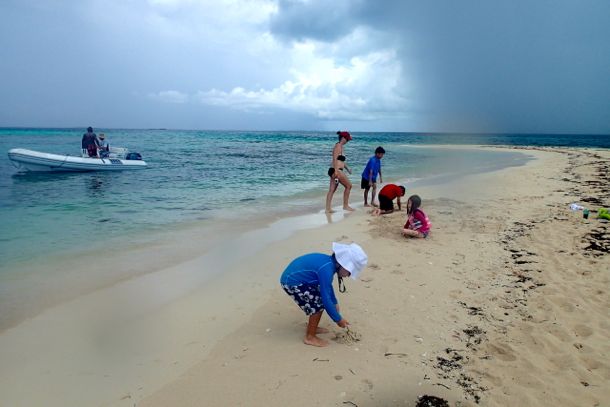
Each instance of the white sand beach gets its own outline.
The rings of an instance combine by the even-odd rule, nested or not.
[[[380,217],[371,217],[363,207],[351,214],[336,213],[327,225],[324,213],[278,222],[269,227],[248,232],[229,244],[192,258],[181,252],[173,261],[167,251],[154,247],[137,254],[144,260],[164,265],[157,270],[63,303],[0,333],[0,405],[15,406],[328,406],[415,406],[420,395],[440,396],[452,405],[519,406],[604,406],[610,398],[610,288],[609,223],[598,220],[594,211],[610,201],[608,182],[610,151],[590,149],[524,148],[520,150],[537,158],[524,166],[464,177],[454,182],[407,190],[422,197],[422,206],[432,222],[432,233],[427,240],[407,240],[399,234],[406,217],[404,210]],[[358,281],[347,281],[347,293],[337,295],[343,314],[361,340],[347,342],[341,330],[324,315],[321,326],[330,329],[331,345],[323,349],[302,344],[306,317],[279,287],[279,275],[293,258],[312,251],[329,253],[332,241],[359,243],[369,255],[369,264]],[[202,281],[199,271],[221,265],[224,272]],[[568,206],[574,202],[592,209],[588,220]],[[355,184],[351,202],[361,202],[361,193]],[[196,249],[198,241],[194,232],[188,248]],[[293,222],[303,222],[299,231],[292,233]]]

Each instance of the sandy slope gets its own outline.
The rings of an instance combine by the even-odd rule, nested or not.
[[[145,399],[137,406],[260,405],[284,406],[343,405],[415,406],[418,395],[428,394],[445,398],[453,405],[466,405],[601,406],[610,398],[610,299],[608,294],[610,263],[607,252],[585,250],[595,238],[587,234],[601,228],[597,245],[608,247],[607,224],[594,219],[583,220],[580,212],[570,212],[568,204],[575,201],[594,209],[610,200],[607,179],[609,151],[529,150],[540,159],[530,165],[472,177],[451,185],[412,191],[421,195],[433,225],[433,234],[427,241],[407,241],[398,234],[405,216],[402,212],[375,219],[361,212],[338,224],[304,233],[266,253],[276,271],[268,277],[277,278],[285,262],[275,263],[278,251],[290,257],[313,250],[327,251],[330,240],[357,241],[367,250],[371,261],[360,282],[349,284],[348,293],[338,296],[345,316],[361,336],[361,342],[346,344],[339,341],[321,350],[300,344],[305,318],[279,288],[269,291],[267,303],[257,310],[250,321],[220,341],[214,350],[178,380]],[[327,320],[327,325],[335,334],[341,332]]]

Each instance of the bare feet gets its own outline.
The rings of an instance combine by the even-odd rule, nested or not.
[[[331,209],[327,209],[326,212],[327,213],[335,213],[335,210]]]
[[[364,207],[370,207],[372,206],[367,203],[366,204],[365,202]]]
[[[322,327],[317,327],[316,330],[316,334],[325,334],[331,332],[327,329]]]
[[[345,207],[344,205],[343,209],[346,211],[355,211],[355,209],[350,207],[350,206]]]
[[[303,341],[305,344],[313,346],[322,347],[328,346],[329,344],[328,342],[322,339],[315,336],[310,337],[306,336]]]
[[[379,207],[377,206],[379,205],[373,202],[371,205],[375,207]]]

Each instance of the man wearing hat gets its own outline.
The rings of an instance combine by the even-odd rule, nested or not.
[[[104,133],[100,133],[98,137],[99,137],[99,147],[100,153],[99,153],[101,158],[104,158],[109,156],[109,144],[106,140],[106,137]]]
[[[332,242],[333,254],[329,255],[321,253],[312,253],[301,256],[293,260],[286,268],[280,277],[280,283],[285,291],[309,317],[304,343],[309,345],[323,347],[328,345],[327,341],[318,337],[316,333],[328,333],[325,328],[317,328],[324,310],[337,325],[344,328],[350,324],[340,315],[338,302],[335,296],[332,284],[334,275],[338,275],[339,291],[344,292],[345,288],[341,279],[349,276],[355,280],[366,265],[368,259],[366,254],[357,243],[345,244]]]

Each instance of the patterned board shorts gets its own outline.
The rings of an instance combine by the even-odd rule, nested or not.
[[[287,285],[282,285],[282,287],[287,294],[292,297],[299,307],[309,316],[324,310],[324,308],[320,294],[319,285],[300,284],[295,286]]]

